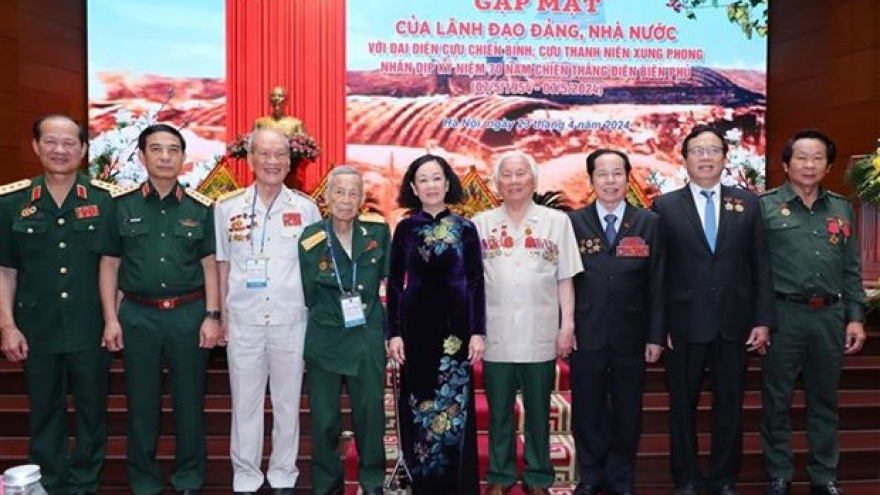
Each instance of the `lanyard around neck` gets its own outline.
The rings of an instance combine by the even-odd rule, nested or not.
[[[325,225],[327,237],[327,243],[329,250],[334,272],[340,292],[344,294],[346,293],[342,284],[335,253],[334,245],[332,241],[332,236],[329,218]],[[357,264],[352,256],[352,276],[351,289],[350,293],[355,293],[357,274]],[[352,239],[352,246],[353,244],[353,237]]]
[[[281,195],[281,191],[279,191],[267,208],[262,225],[260,245],[260,254],[262,255],[264,251],[266,235],[266,231],[268,228],[268,219],[277,198]],[[255,186],[254,189],[254,197],[252,203],[250,218],[250,231],[252,234],[250,237],[251,252],[253,255],[254,249],[254,244],[253,233],[255,226],[255,208],[258,196],[258,192]]]

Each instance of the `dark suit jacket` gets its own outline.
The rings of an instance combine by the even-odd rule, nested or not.
[[[774,321],[772,282],[768,251],[760,206],[757,196],[745,190],[721,186],[720,209],[715,252],[710,251],[690,188],[685,187],[658,197],[652,207],[660,216],[667,250],[666,263],[666,327],[673,340],[673,345],[680,343],[708,343],[719,334],[727,341],[745,342],[754,326],[772,326]]]
[[[609,247],[594,203],[570,214],[585,270],[574,278],[576,300],[575,323],[578,350],[594,351],[609,345],[614,351],[625,354],[643,354],[646,342],[661,345],[666,342],[663,324],[663,263],[664,251],[661,241],[659,218],[655,213],[627,204],[615,242]],[[623,239],[623,244],[642,241],[647,245],[648,253],[638,252],[639,256],[625,256],[626,247],[618,249]]]

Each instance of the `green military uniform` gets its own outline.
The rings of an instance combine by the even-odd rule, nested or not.
[[[388,274],[390,235],[388,226],[378,216],[361,216],[353,225],[352,258],[347,255],[326,220],[310,225],[303,232],[299,256],[305,300],[309,313],[304,349],[307,387],[312,414],[313,433],[312,481],[314,494],[330,494],[344,487],[342,464],[337,449],[339,435],[341,431],[340,404],[341,383],[344,376],[351,399],[355,438],[359,459],[359,482],[364,489],[380,488],[384,481],[385,461],[383,437],[385,424],[383,396],[384,391],[385,355],[384,337],[385,315],[379,296],[379,284]],[[327,239],[329,231],[340,281],[346,291],[350,291],[353,283],[353,270],[357,270],[354,286],[362,301],[366,324],[345,328],[341,303],[341,293]]]
[[[762,195],[761,204],[770,247],[774,286],[776,293],[777,326],[773,332],[772,343],[762,365],[763,376],[761,433],[767,468],[771,478],[793,479],[793,458],[790,443],[791,429],[790,408],[796,377],[801,372],[807,399],[807,428],[810,457],[807,468],[809,479],[814,486],[835,480],[838,457],[838,389],[845,346],[845,327],[848,322],[864,320],[860,257],[852,206],[844,197],[821,188],[811,209],[806,207],[790,183]]]
[[[126,390],[128,409],[128,470],[133,492],[137,494],[159,494],[164,487],[155,455],[155,446],[160,430],[163,359],[170,368],[176,445],[175,463],[170,482],[176,490],[194,489],[202,487],[206,466],[206,444],[204,418],[205,379],[209,350],[199,347],[200,328],[205,316],[204,273],[201,260],[215,252],[214,225],[210,198],[177,184],[163,200],[150,183],[146,183],[115,194],[115,214],[108,224],[101,248],[103,255],[121,259],[118,275],[118,286],[124,295],[118,314],[123,333]]]
[[[0,265],[17,270],[17,280],[13,311],[15,323],[27,340],[29,351],[24,367],[29,400],[30,461],[41,465],[43,485],[52,493],[94,492],[98,489],[106,448],[106,416],[110,355],[101,346],[103,321],[98,290],[99,236],[103,220],[112,212],[108,184],[90,182],[80,175],[59,208],[41,177],[0,187]],[[76,445],[71,453],[68,449],[67,406],[68,384],[76,407]]]

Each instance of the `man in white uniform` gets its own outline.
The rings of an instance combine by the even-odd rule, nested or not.
[[[228,343],[227,355],[233,408],[230,453],[234,471],[233,488],[236,494],[256,493],[264,483],[261,467],[264,434],[263,423],[266,385],[268,379],[273,411],[272,451],[266,476],[274,495],[293,494],[298,472],[296,465],[299,443],[299,415],[303,365],[303,347],[307,318],[301,283],[297,246],[304,227],[321,219],[319,210],[311,198],[284,186],[284,180],[291,168],[290,150],[287,138],[278,130],[258,129],[252,134],[248,161],[255,175],[255,182],[252,186],[229,193],[218,199],[215,211],[217,255],[220,279],[224,335]]]
[[[555,478],[550,459],[549,432],[550,396],[554,380],[556,357],[568,357],[574,346],[574,293],[572,277],[584,270],[572,226],[566,213],[537,205],[532,200],[538,178],[537,166],[530,156],[515,151],[502,156],[495,165],[495,180],[504,204],[498,208],[480,214],[474,218],[483,246],[487,307],[487,337],[484,361],[484,379],[490,414],[490,439],[487,495],[503,495],[516,481],[516,448],[513,410],[517,388],[522,390],[525,419],[525,459],[527,466],[522,478],[525,492],[531,495],[546,495]]]

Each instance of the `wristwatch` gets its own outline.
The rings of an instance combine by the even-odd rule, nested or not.
[[[221,320],[222,315],[221,311],[217,310],[209,310],[205,312],[205,318],[216,320]]]

